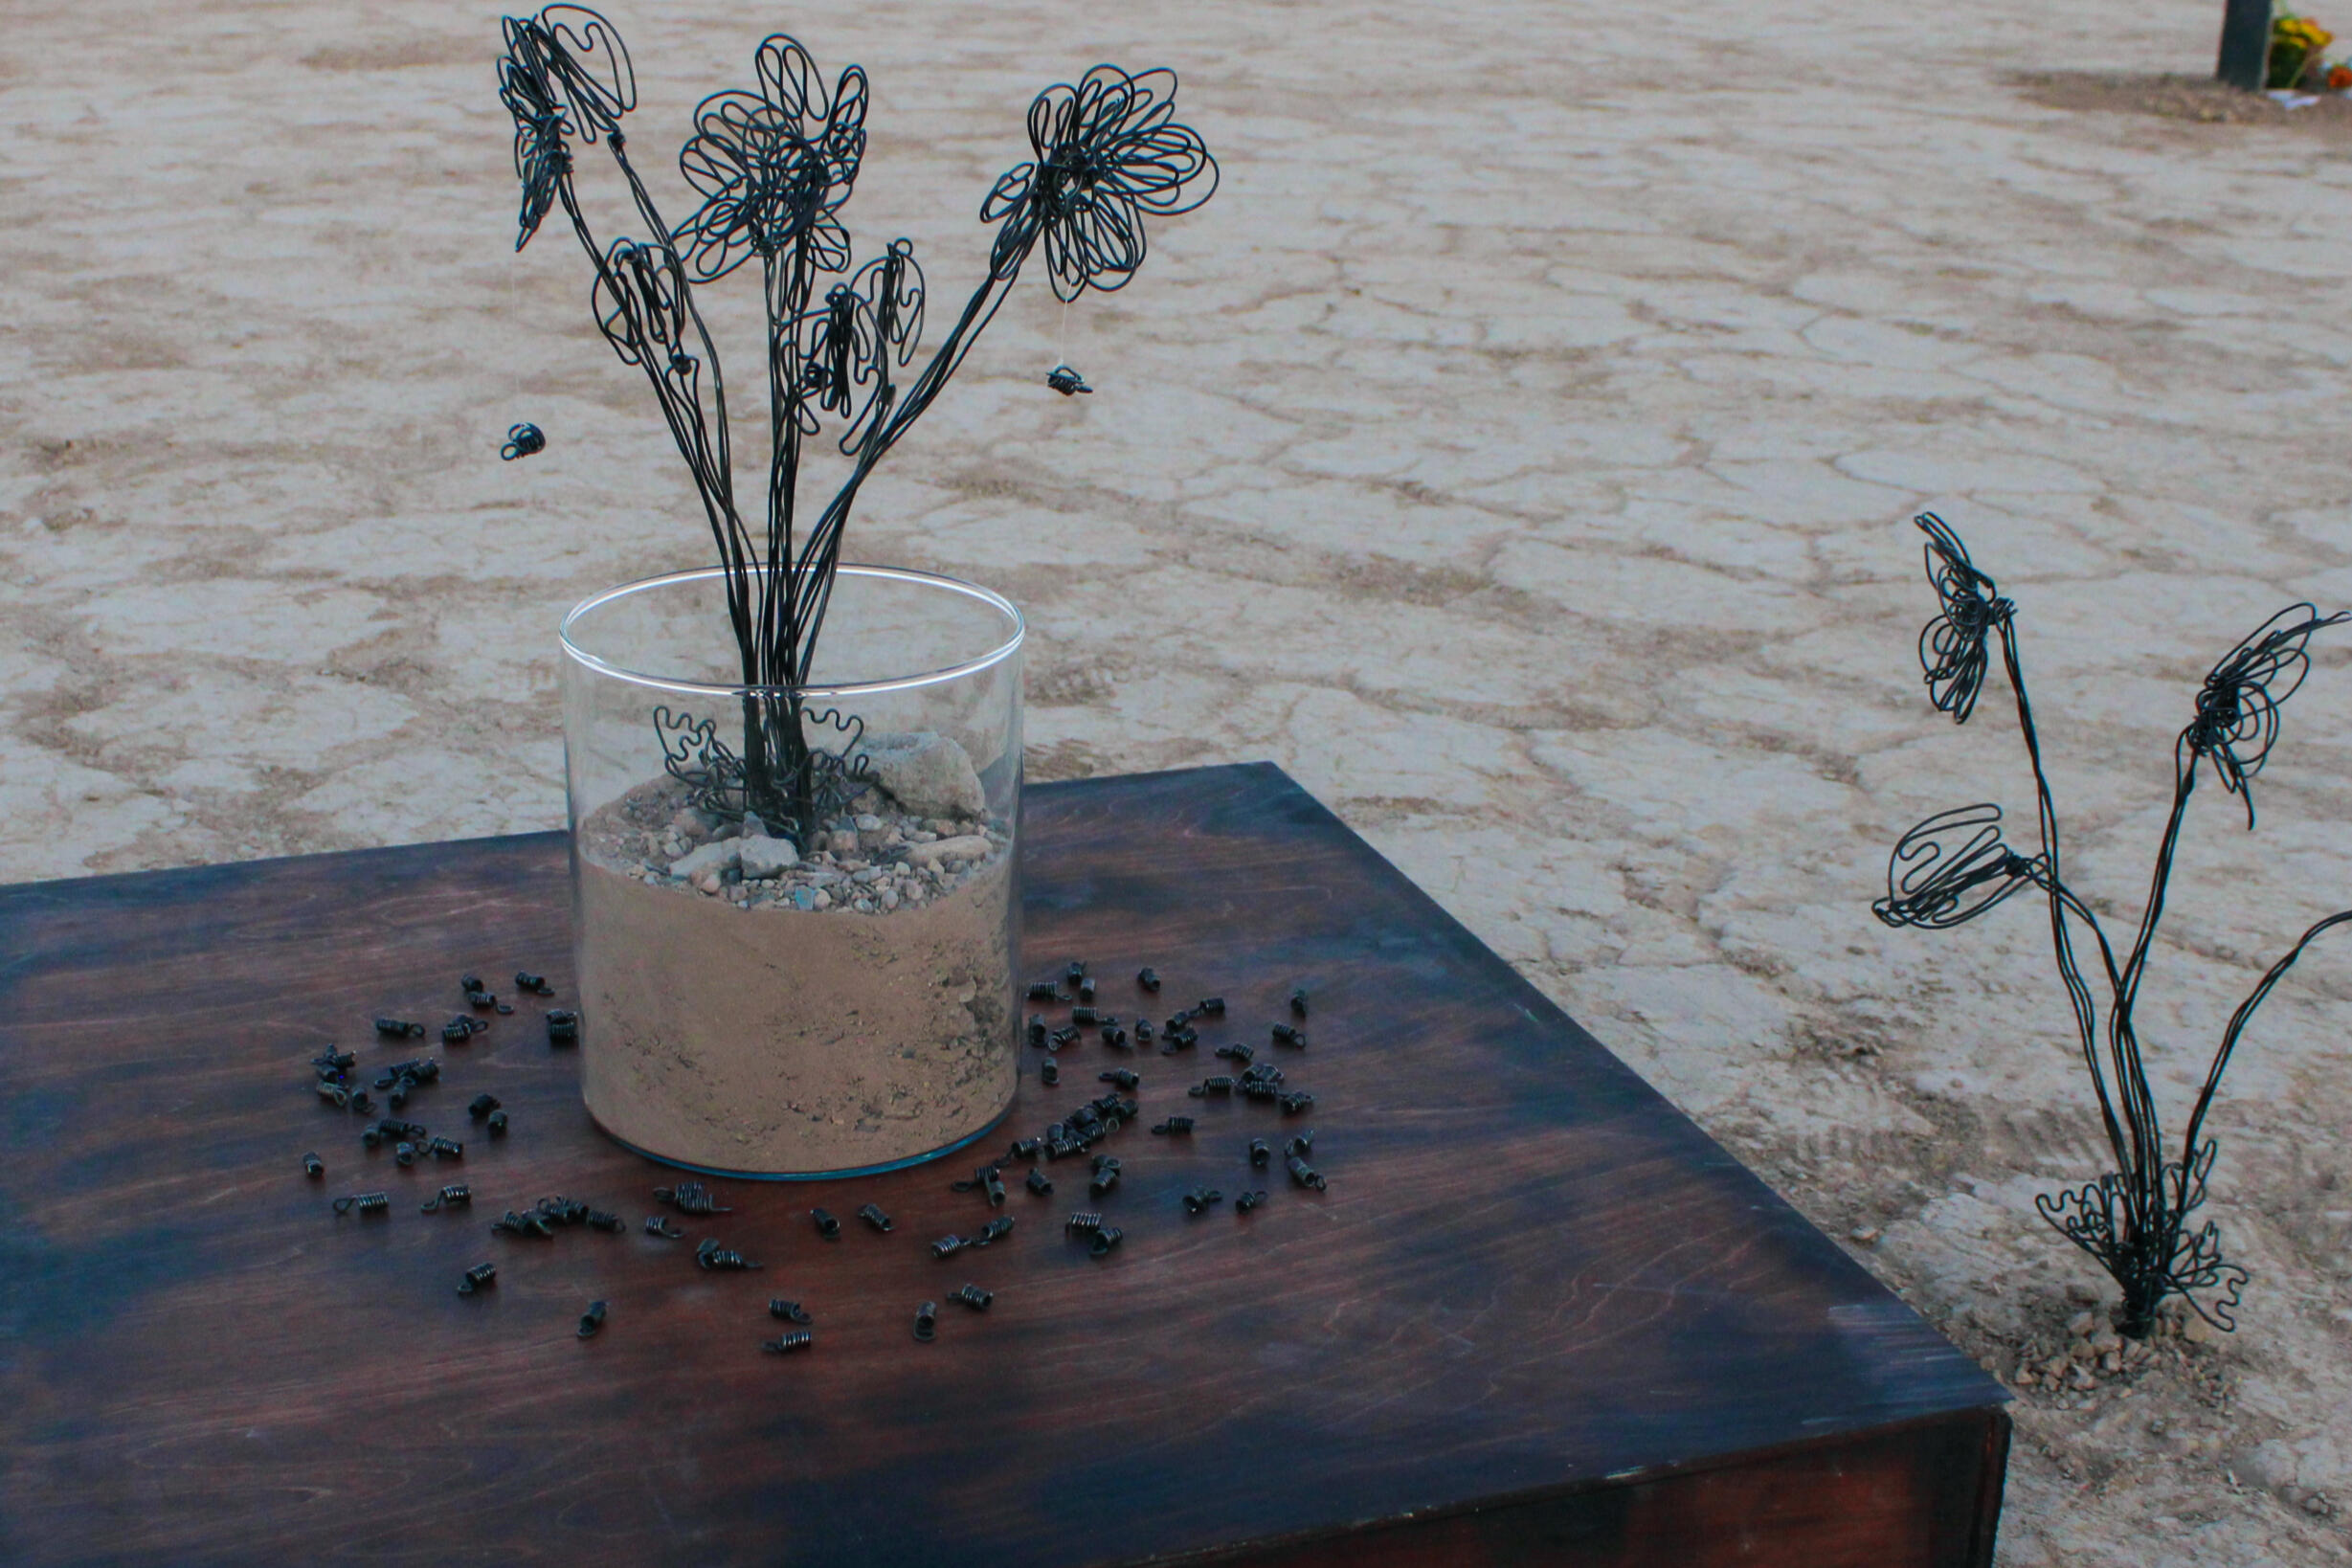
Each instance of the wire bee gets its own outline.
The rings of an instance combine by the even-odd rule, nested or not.
[[[892,1230],[892,1221],[876,1203],[869,1202],[859,1209],[857,1217],[864,1221],[877,1231],[886,1233]]]
[[[643,1221],[643,1228],[646,1234],[663,1239],[683,1239],[685,1232],[665,1216],[650,1216]]]
[[[757,1269],[763,1266],[746,1259],[740,1251],[721,1246],[715,1238],[706,1238],[698,1247],[694,1256],[698,1266],[706,1270],[736,1271]]]
[[[936,1303],[925,1300],[918,1309],[913,1329],[913,1336],[918,1342],[930,1343],[935,1336]]]
[[[303,1154],[302,1161],[305,1175],[312,1179],[322,1178],[325,1173],[325,1167],[319,1155],[314,1152]]]
[[[333,1201],[333,1209],[336,1215],[341,1216],[356,1209],[359,1214],[381,1216],[389,1213],[389,1194],[376,1192],[339,1197]]]
[[[1223,1196],[1220,1190],[1203,1187],[1196,1187],[1182,1196],[1182,1203],[1188,1215],[1197,1217],[1218,1202],[1221,1201]]]
[[[975,1311],[986,1311],[993,1302],[993,1293],[974,1284],[968,1283],[951,1295],[950,1299],[961,1303]]]
[[[505,443],[501,447],[502,460],[511,461],[521,458],[538,454],[546,449],[547,439],[543,432],[534,423],[521,422],[510,427]]]
[[[593,1336],[601,1329],[607,1314],[607,1302],[600,1300],[592,1302],[587,1311],[581,1315],[577,1328],[577,1336],[584,1339]]]
[[[1235,1199],[1235,1209],[1237,1213],[1245,1213],[1266,1202],[1268,1195],[1262,1189],[1241,1193]]]
[[[495,1264],[483,1263],[465,1270],[457,1289],[459,1294],[473,1294],[494,1283],[497,1270]]]
[[[1089,394],[1094,391],[1076,370],[1064,363],[1056,365],[1047,374],[1044,384],[1065,397],[1077,394]]]
[[[776,1339],[761,1341],[763,1350],[773,1354],[782,1355],[793,1354],[810,1349],[813,1345],[813,1335],[805,1331],[790,1331],[780,1334]]]
[[[470,1187],[467,1183],[455,1183],[442,1186],[433,1198],[420,1205],[420,1212],[429,1213],[446,1208],[470,1206],[471,1198]]]
[[[731,1213],[732,1208],[717,1205],[715,1192],[699,1182],[684,1181],[672,1188],[654,1188],[653,1195],[657,1201],[669,1203],[683,1213],[693,1216],[704,1216]]]
[[[805,1326],[813,1321],[812,1315],[799,1302],[779,1298],[772,1298],[768,1309],[771,1316],[780,1321]]]

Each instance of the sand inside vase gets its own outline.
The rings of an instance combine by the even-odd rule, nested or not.
[[[591,1113],[613,1134],[654,1155],[710,1169],[750,1174],[816,1174],[885,1164],[940,1151],[990,1126],[1010,1107],[1019,1053],[1014,989],[1014,854],[1010,835],[921,902],[868,912],[759,902],[742,906],[656,874],[630,846],[632,820],[669,815],[667,781],[643,786],[586,818],[575,835],[575,926],[582,1015],[583,1092]]]

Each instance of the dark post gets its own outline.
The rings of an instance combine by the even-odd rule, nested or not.
[[[2265,85],[2272,21],[2272,0],[2228,0],[2221,34],[2217,76],[2224,83],[2248,91],[2261,90]]]

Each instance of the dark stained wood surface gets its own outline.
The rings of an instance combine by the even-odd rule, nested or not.
[[[1061,1565],[1178,1559],[1245,1564],[1986,1563],[2008,1432],[1998,1387],[1278,771],[1261,764],[1037,787],[1025,804],[1026,968],[1041,977],[1075,954],[1103,975],[1103,1004],[1131,1017],[1139,964],[1167,977],[1153,1016],[1215,991],[1231,1011],[1186,1057],[1073,1048],[1059,1090],[1025,1076],[1004,1142],[1101,1090],[1094,1074],[1124,1061],[1143,1071],[1146,1116],[1196,1115],[1192,1140],[1118,1133],[1124,1182],[1104,1207],[1128,1240],[1101,1264],[1063,1239],[1062,1217],[1086,1202],[1083,1162],[1057,1162],[1050,1199],[1010,1186],[1011,1239],[941,1264],[927,1243],[987,1219],[980,1199],[947,1189],[975,1159],[822,1185],[722,1183],[737,1212],[687,1225],[766,1263],[763,1272],[715,1276],[638,1227],[668,1174],[602,1139],[578,1105],[574,1057],[545,1044],[539,1011],[571,1001],[564,840],[546,835],[9,887],[0,902],[0,1560],[12,1564],[300,1562]],[[357,1048],[363,1067],[430,1048],[446,1070],[404,1113],[467,1142],[463,1165],[402,1171],[311,1094],[306,1058],[327,1045]],[[1312,992],[1309,1050],[1271,1053],[1319,1102],[1308,1117],[1183,1096],[1228,1038],[1260,1044],[1294,984]],[[469,968],[504,990],[519,966],[557,985],[468,1046],[378,1044],[367,1021],[383,1011],[439,1024]],[[519,1242],[486,1232],[499,1211],[560,1192],[622,1212],[631,1231]],[[1244,1142],[1310,1126],[1326,1195],[1245,1167]],[[762,1355],[770,1295],[799,1297],[816,1313],[813,1354]],[[485,1088],[511,1109],[513,1135],[490,1143],[462,1108]],[[435,1184],[462,1177],[478,1194],[470,1212],[418,1214]],[[390,1191],[388,1219],[334,1218],[331,1196]],[[604,1334],[581,1342],[573,1322],[592,1297],[612,1303]],[[1177,1195],[1204,1181],[1229,1201],[1189,1221]],[[946,1301],[966,1279],[997,1292],[985,1316]],[[938,1342],[911,1341],[912,1309],[942,1303]],[[461,1269],[496,1261],[494,1290],[458,1297]],[[882,1238],[848,1218],[870,1198],[897,1221]],[[1272,1200],[1244,1218],[1229,1202],[1256,1175]],[[815,1237],[812,1203],[848,1221],[838,1244]]]

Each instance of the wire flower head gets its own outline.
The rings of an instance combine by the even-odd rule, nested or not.
[[[565,115],[547,72],[543,53],[525,31],[530,24],[508,17],[504,22],[509,52],[499,61],[499,96],[515,120],[513,165],[522,189],[516,251],[526,247],[555,200],[563,179],[572,167],[565,140]]]
[[[759,91],[723,91],[705,100],[695,113],[696,133],[680,152],[680,170],[706,201],[671,236],[683,246],[693,280],[705,282],[725,277],[751,256],[773,258],[805,239],[818,270],[839,272],[847,266],[851,242],[834,214],[850,194],[865,145],[867,79],[861,66],[849,66],[828,95],[812,56],[795,39],[778,34],[764,40],[754,56]]]
[[[817,419],[808,403],[849,420],[839,446],[851,455],[878,417],[886,414],[895,392],[889,368],[908,366],[916,352],[923,327],[926,290],[923,275],[913,257],[910,239],[893,240],[883,256],[868,261],[849,280],[829,289],[823,307],[804,316],[799,351],[803,365],[798,413],[804,431],[814,434]]]
[[[566,136],[591,141],[618,136],[619,117],[635,107],[634,74],[626,50],[602,15],[578,6],[558,3],[528,18],[507,17],[501,21],[506,51],[498,64],[500,97],[515,121],[514,168],[523,188],[516,250],[523,249],[536,232],[573,167]]]
[[[1145,215],[1177,215],[1202,206],[1217,190],[1219,167],[1195,130],[1173,122],[1177,78],[1165,68],[1131,76],[1113,65],[1092,67],[1076,84],[1059,83],[1040,94],[1029,108],[1028,126],[1034,156],[1000,176],[983,203],[980,219],[999,225],[991,260],[997,277],[1007,276],[1041,234],[1054,293],[1066,303],[1090,287],[1109,292],[1123,286],[1146,257]]]
[[[1887,896],[1872,903],[1872,913],[1887,927],[1940,930],[1960,925],[1993,907],[2023,887],[2037,883],[2044,860],[2021,856],[2005,844],[2001,832],[2002,809],[1995,803],[1982,803],[1946,811],[1921,822],[1902,837],[1890,859]]]
[[[1964,725],[1973,710],[1988,665],[1987,639],[1995,628],[2008,621],[2015,610],[2012,602],[1999,595],[1994,579],[1974,568],[1963,542],[1938,515],[1926,512],[1914,520],[1929,540],[1924,551],[1928,577],[1941,603],[1941,613],[1921,631],[1918,653],[1933,706]]]
[[[2255,820],[2249,782],[2263,767],[2278,733],[2278,708],[2299,686],[2310,667],[2306,646],[2312,633],[2352,618],[2352,612],[2321,616],[2308,601],[2280,611],[2240,642],[2209,671],[2196,700],[2195,716],[2182,733],[2181,742],[2193,758],[2209,759],[2228,792],[2245,796],[2250,829]]]

